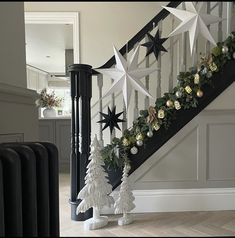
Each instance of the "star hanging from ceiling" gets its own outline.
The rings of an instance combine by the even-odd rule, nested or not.
[[[118,50],[114,47],[114,51],[116,62],[116,67],[114,68],[102,69],[94,69],[97,71],[103,74],[105,74],[111,77],[114,81],[109,90],[104,94],[103,98],[111,94],[122,90],[124,100],[126,108],[127,109],[129,105],[131,95],[132,91],[133,88],[138,91],[149,97],[153,98],[152,96],[147,90],[140,80],[142,78],[146,76],[155,71],[156,71],[156,69],[148,68],[138,68],[138,67],[138,66],[139,44],[130,58],[129,60],[125,60]]]
[[[190,46],[191,54],[192,54],[196,38],[197,38],[200,31],[201,35],[205,38],[213,44],[216,45],[215,41],[211,35],[207,27],[207,25],[221,21],[222,19],[219,17],[207,14],[202,14],[203,6],[204,2],[199,2],[198,5],[198,10],[196,10],[196,9],[192,2],[185,2],[186,10],[182,10],[169,7],[162,7],[164,8],[170,12],[182,21],[176,29],[171,32],[169,36],[171,36],[188,31],[189,32]]]
[[[158,30],[155,35],[154,38],[151,34],[147,33],[148,38],[149,42],[147,42],[141,45],[147,47],[147,51],[146,56],[147,56],[153,52],[157,60],[160,52],[163,51],[167,52],[167,50],[161,45],[169,38],[160,38],[159,30]]]
[[[116,115],[116,106],[114,106],[112,110],[112,112],[108,106],[108,114],[107,114],[100,112],[100,114],[105,118],[97,122],[100,123],[105,123],[105,125],[102,130],[106,129],[108,127],[110,128],[110,132],[112,135],[112,132],[115,127],[120,130],[120,128],[118,124],[120,122],[125,122],[125,120],[121,119],[119,119],[119,116],[124,112],[117,113]]]

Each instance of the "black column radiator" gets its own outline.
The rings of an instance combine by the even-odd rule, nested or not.
[[[48,236],[59,236],[59,184],[58,161],[58,150],[54,144],[46,142],[23,142],[21,143],[4,143],[0,144],[0,236],[30,236],[35,237]]]

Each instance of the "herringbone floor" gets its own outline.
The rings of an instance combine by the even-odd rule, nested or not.
[[[80,237],[85,236],[92,237],[90,236],[107,237],[161,237],[194,237],[217,236],[219,237],[224,236],[235,236],[235,211],[225,211],[203,212],[188,212],[156,213],[134,214],[134,222],[129,225],[121,227],[117,225],[117,220],[120,216],[115,215],[109,216],[109,225],[99,230],[87,231],[83,229],[83,222],[75,222],[70,219],[70,205],[68,204],[69,194],[69,176],[66,174],[60,174],[60,224],[61,236],[73,236]]]

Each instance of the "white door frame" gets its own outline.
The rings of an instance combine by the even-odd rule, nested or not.
[[[28,24],[72,24],[73,26],[73,39],[74,59],[74,63],[76,64],[80,63],[80,45],[79,24],[79,13],[77,12],[25,12],[25,23]]]

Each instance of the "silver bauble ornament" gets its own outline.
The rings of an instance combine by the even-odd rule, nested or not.
[[[212,72],[210,71],[208,71],[206,75],[207,78],[211,78],[212,76]]]
[[[143,145],[143,141],[141,140],[137,140],[136,143],[138,146],[142,146]]]
[[[224,54],[228,52],[228,47],[227,46],[223,46],[222,49],[222,53],[224,53]]]
[[[234,60],[235,58],[235,51],[232,56],[233,58]]]
[[[153,132],[152,131],[148,131],[147,134],[147,135],[150,139],[153,135]]]
[[[181,98],[182,96],[182,92],[180,91],[176,91],[176,93],[175,94],[177,98]]]
[[[134,146],[130,149],[131,154],[135,155],[136,154],[138,153],[138,148]]]

